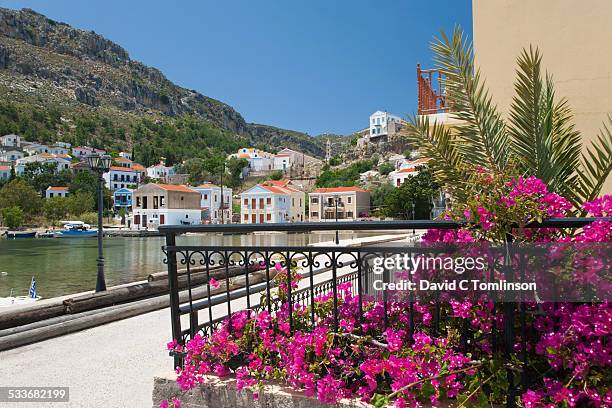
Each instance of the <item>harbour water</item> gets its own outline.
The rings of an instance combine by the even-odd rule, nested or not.
[[[87,291],[95,288],[96,272],[97,242],[94,237],[84,239],[36,239],[0,240],[0,297],[8,296],[13,288],[15,296],[27,294],[32,275],[37,279],[39,295],[46,298]],[[104,239],[105,274],[107,286],[111,286],[145,279],[149,274],[165,270],[161,248],[164,244],[164,237],[117,237]],[[244,245],[265,246],[300,245],[335,240],[335,233],[324,233],[296,234],[277,233],[232,235],[210,234],[189,235],[177,237],[177,243],[188,245]],[[340,233],[340,239],[354,238],[373,234]]]

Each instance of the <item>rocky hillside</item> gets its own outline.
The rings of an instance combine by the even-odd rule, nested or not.
[[[229,105],[203,95],[196,91],[183,88],[172,83],[158,70],[131,59],[125,49],[111,41],[93,32],[76,29],[64,23],[54,21],[30,9],[15,10],[0,8],[0,97],[18,104],[15,109],[22,112],[33,104],[44,110],[52,106],[54,110],[59,110],[64,122],[77,112],[84,112],[88,115],[109,116],[113,124],[118,116],[126,123],[124,141],[127,145],[140,143],[138,132],[134,130],[142,118],[156,122],[188,117],[205,120],[209,124],[223,131],[226,136],[241,144],[246,140],[254,144],[264,144],[273,147],[294,147],[317,156],[324,155],[324,141],[299,132],[289,131],[263,125],[247,124],[243,117]],[[68,131],[59,123],[57,133],[59,138]]]

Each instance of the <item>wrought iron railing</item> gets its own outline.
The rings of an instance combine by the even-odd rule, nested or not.
[[[372,259],[387,258],[392,254],[412,252],[417,248],[409,245],[397,246],[386,244],[379,246],[209,246],[177,245],[177,235],[184,233],[242,233],[270,231],[304,232],[327,231],[391,231],[395,232],[434,229],[457,229],[466,225],[460,222],[440,220],[403,221],[272,224],[252,224],[161,226],[159,230],[167,236],[164,248],[168,270],[172,334],[179,344],[184,344],[197,333],[210,334],[221,321],[232,322],[227,317],[240,310],[266,310],[272,314],[279,310],[279,300],[273,296],[275,285],[275,266],[278,262],[286,269],[288,310],[293,310],[295,305],[307,306],[313,304],[316,297],[323,294],[330,295],[333,302],[330,314],[331,327],[337,330],[339,326],[338,305],[341,300],[338,286],[345,282],[351,282],[352,295],[358,298],[359,316],[362,321],[364,313],[363,306],[373,295],[381,300],[384,310],[384,328],[389,324],[390,300],[387,291],[376,292],[371,286],[373,280]],[[519,377],[521,381],[514,382],[515,370],[508,368],[508,406],[514,406],[515,397],[526,387],[529,380],[525,370],[528,362],[527,341],[526,308],[513,301],[506,301],[499,305],[504,315],[505,327],[501,330],[493,329],[490,334],[493,351],[503,353],[509,363],[515,354],[515,335],[520,338],[521,349],[517,355],[523,364]],[[525,228],[555,228],[578,229],[592,222],[597,218],[558,218],[530,224]],[[431,329],[438,333],[441,329],[441,304],[436,300]],[[474,340],[474,335],[466,323],[461,334],[463,344]],[[414,311],[410,302],[408,331],[411,339],[414,329]],[[300,274],[303,278],[297,287],[292,287],[292,271]],[[314,308],[309,308],[310,329],[317,325]],[[179,293],[179,278],[188,282],[186,293]],[[215,288],[210,285],[212,275],[218,276],[222,286]],[[288,313],[289,332],[295,331],[293,313]],[[181,353],[174,353],[174,367],[182,364]],[[189,323],[184,328],[180,317],[189,315]],[[385,270],[382,280],[389,283],[389,271]],[[362,325],[355,325],[358,335]],[[185,270],[178,274],[179,267]]]

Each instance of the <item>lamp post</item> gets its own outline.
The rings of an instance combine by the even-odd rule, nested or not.
[[[225,173],[226,165],[224,160],[222,167],[222,170],[220,178],[220,187],[221,193],[220,191],[221,197],[220,201],[221,211],[221,223],[225,225],[224,218],[224,200],[223,179],[223,174]]]
[[[105,291],[106,287],[104,272],[103,241],[103,222],[102,218],[103,212],[103,199],[104,181],[103,174],[109,171],[112,160],[111,156],[105,155],[92,154],[87,156],[87,162],[90,169],[98,174],[98,184],[97,188],[98,200],[98,232],[97,236],[98,240],[97,276],[96,285],[96,292]]]

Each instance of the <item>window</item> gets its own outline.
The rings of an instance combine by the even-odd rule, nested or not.
[[[352,197],[347,197],[347,203],[350,204],[352,200]]]
[[[52,193],[50,193],[50,197],[53,197],[55,195]]]
[[[247,221],[248,221],[248,214],[245,213],[243,217],[244,220]]]
[[[259,208],[262,209],[264,208],[264,200],[265,199],[261,198],[259,200]]]
[[[271,221],[271,214],[267,214],[266,217],[266,219],[267,221]]]
[[[136,206],[139,207],[141,206],[141,197],[136,197]]]
[[[266,199],[266,203],[267,205],[271,205],[271,198],[269,197],[267,198]]]
[[[216,204],[217,200],[217,196],[215,193],[214,197],[214,201]]]
[[[159,197],[157,196],[153,196],[153,209],[158,209],[159,205]]]
[[[295,206],[295,200],[296,199],[292,198],[292,206]]]
[[[377,124],[380,124],[380,118],[381,117],[377,118]]]
[[[311,212],[311,217],[316,217],[314,218],[318,217],[318,212]]]
[[[312,204],[318,204],[318,197],[312,197],[311,200]]]
[[[248,200],[246,197],[243,201],[244,206],[247,207],[248,207]]]
[[[165,206],[165,196],[160,196],[160,206],[163,207]]]
[[[207,200],[208,199],[207,194],[204,194],[204,199]]]

